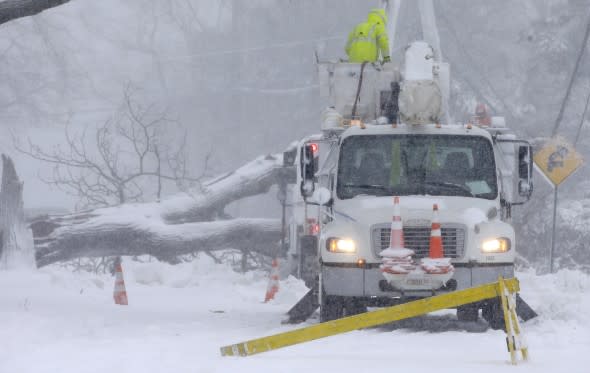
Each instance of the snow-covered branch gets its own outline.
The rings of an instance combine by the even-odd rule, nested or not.
[[[225,206],[234,201],[251,196],[267,192],[272,185],[276,184],[279,180],[282,163],[282,155],[277,154],[260,157],[233,171],[203,183],[199,192],[195,194],[185,193],[177,195],[162,202],[162,213],[165,221],[172,224],[210,220],[222,213]]]

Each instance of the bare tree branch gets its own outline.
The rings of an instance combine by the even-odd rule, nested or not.
[[[193,177],[189,175],[186,157],[186,133],[173,141],[168,137],[163,139],[164,134],[174,133],[178,122],[168,118],[166,111],[159,110],[153,105],[142,105],[133,98],[137,90],[128,84],[124,90],[122,106],[112,117],[96,127],[93,136],[88,136],[89,130],[88,126],[81,134],[71,133],[69,126],[65,127],[65,147],[57,146],[50,150],[43,149],[29,140],[23,147],[13,135],[16,149],[33,158],[54,165],[53,175],[41,179],[78,197],[80,205],[84,208],[111,206],[128,202],[142,202],[150,195],[160,199],[164,182],[170,182],[181,190],[186,190],[186,183],[199,184],[207,170],[200,177]],[[157,179],[157,188],[154,183],[149,181]],[[208,166],[208,158],[204,166]]]

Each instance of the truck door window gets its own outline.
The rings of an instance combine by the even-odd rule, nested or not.
[[[383,136],[364,135],[347,137],[341,146],[338,169],[337,194],[340,199],[352,198],[359,194],[378,195],[437,195],[460,196],[493,199],[497,197],[497,187],[493,152],[491,143],[486,137],[442,135],[399,135]]]

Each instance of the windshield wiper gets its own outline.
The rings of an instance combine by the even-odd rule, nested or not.
[[[390,190],[391,188],[387,186],[375,184],[345,184],[343,185],[344,187],[357,188],[369,189],[386,190]]]
[[[376,184],[343,184],[343,187],[348,188],[363,189],[368,190],[372,190],[384,192],[387,194],[391,194],[392,192],[392,188],[388,186]]]
[[[471,191],[470,188],[465,185],[458,184],[449,182],[435,181],[425,181],[424,184],[430,186],[441,187],[449,189],[453,189],[464,193],[464,195],[472,197],[474,196]]]

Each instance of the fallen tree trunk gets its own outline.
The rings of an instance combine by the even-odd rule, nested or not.
[[[80,257],[93,257],[149,254],[161,260],[168,260],[172,257],[202,251],[211,251],[232,248],[245,248],[268,255],[273,255],[280,237],[280,221],[269,219],[232,219],[232,220],[171,225],[146,219],[122,219],[118,221],[104,221],[98,216],[84,223],[60,227],[49,236],[36,238],[37,245],[36,254],[37,263],[39,267]]]
[[[180,255],[202,251],[211,251],[231,248],[244,249],[274,256],[281,233],[280,221],[272,219],[248,219],[212,220],[224,215],[223,211],[227,204],[239,199],[267,192],[272,185],[277,183],[284,174],[281,154],[258,158],[234,171],[205,183],[200,190],[176,195],[159,202],[129,204],[66,215],[41,217],[30,223],[35,241],[37,265],[42,266],[79,257],[92,257],[149,254],[165,261]]]

